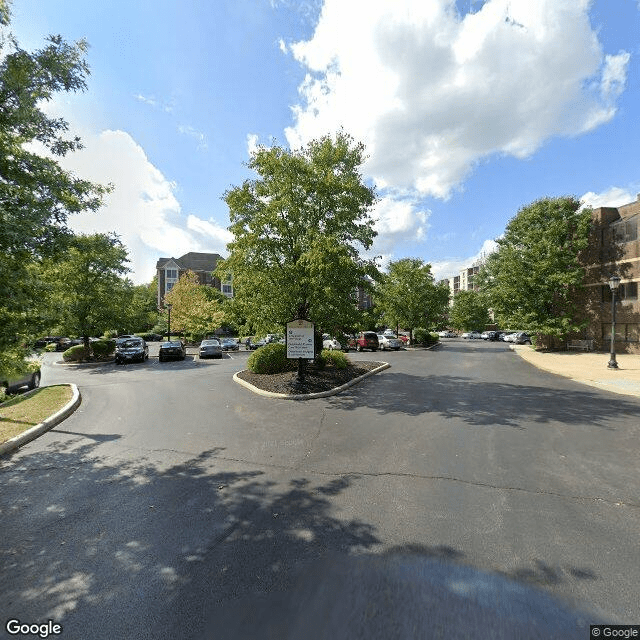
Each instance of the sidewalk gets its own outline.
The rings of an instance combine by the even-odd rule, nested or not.
[[[510,345],[511,349],[521,357],[540,369],[570,378],[578,382],[617,393],[634,396],[640,398],[640,355],[630,354],[617,354],[618,369],[608,369],[607,364],[610,358],[609,353],[573,352],[536,352],[528,345]]]

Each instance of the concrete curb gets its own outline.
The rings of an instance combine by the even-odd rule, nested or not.
[[[4,455],[8,453],[12,452],[43,434],[61,422],[74,412],[81,403],[81,396],[78,387],[72,383],[68,385],[72,390],[72,399],[61,409],[41,423],[5,442],[0,445],[0,455]]]
[[[337,394],[358,383],[368,377],[390,367],[389,363],[384,362],[378,367],[338,387],[327,391],[307,394],[286,394],[264,391],[247,382],[238,377],[238,371],[233,377],[234,381],[255,393],[264,397],[293,400],[304,400],[327,397]]]

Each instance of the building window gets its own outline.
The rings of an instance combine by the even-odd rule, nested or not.
[[[175,282],[166,282],[165,291],[167,292],[171,291],[171,290],[175,284]]]
[[[616,301],[632,301],[638,299],[638,282],[628,282],[620,284],[616,297]],[[611,303],[612,295],[609,285],[602,285],[602,294],[601,299],[603,303]]]
[[[613,227],[615,240],[620,243],[625,243],[637,240],[637,220],[633,219],[616,223]]]
[[[232,285],[228,284],[222,284],[222,293],[228,297],[232,297],[233,295],[233,290]]]
[[[167,280],[177,280],[178,276],[178,270],[176,269],[166,269],[165,271],[165,275]]]
[[[620,285],[620,300],[638,300],[637,282],[629,282]]]

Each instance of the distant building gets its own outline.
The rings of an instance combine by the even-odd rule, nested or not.
[[[163,306],[165,294],[169,292],[177,282],[182,274],[192,271],[197,275],[200,283],[205,285],[214,287],[228,297],[233,297],[233,289],[231,281],[222,282],[212,275],[222,257],[216,253],[204,253],[190,252],[178,258],[160,258],[156,263],[158,285],[157,298],[159,308]]]
[[[482,261],[478,261],[471,266],[460,271],[458,275],[440,280],[439,283],[444,283],[449,287],[450,293],[449,305],[453,305],[453,300],[459,291],[473,290],[477,290],[477,285],[474,283],[475,275],[478,274],[482,265]]]

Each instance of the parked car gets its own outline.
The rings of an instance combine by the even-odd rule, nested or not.
[[[160,345],[159,354],[159,361],[163,362],[170,359],[177,359],[184,360],[186,356],[186,348],[183,342],[179,340],[163,343]]]
[[[42,348],[46,347],[49,343],[56,343],[60,340],[60,336],[46,336],[36,340],[34,344],[34,348]]]
[[[510,342],[517,344],[531,344],[531,339],[530,335],[525,332],[518,332],[512,335]]]
[[[201,359],[213,357],[214,358],[223,358],[223,346],[219,340],[215,339],[206,339],[201,342],[199,350],[199,356]]]
[[[393,350],[398,350],[404,347],[404,343],[395,336],[395,334],[391,335],[387,334],[378,334],[379,349],[384,350],[388,349]]]
[[[223,351],[239,351],[239,344],[235,339],[231,338],[223,338],[219,341]]]
[[[144,334],[139,337],[142,337],[145,341],[150,342],[155,342],[162,341],[163,337],[161,334],[149,333],[148,334]]]
[[[503,333],[500,339],[505,342],[511,342],[515,333],[513,332],[506,332],[504,333]]]
[[[449,338],[456,337],[456,335],[453,331],[447,330],[443,330],[439,332],[438,333],[439,337],[444,338]]]
[[[340,342],[334,337],[327,336],[326,339],[323,335],[323,349],[334,350],[341,350],[342,346]]]
[[[41,371],[39,366],[36,370],[26,372],[13,378],[10,378],[0,382],[0,386],[5,388],[9,392],[15,392],[26,386],[30,390],[39,387],[41,379]]]
[[[485,340],[491,341],[496,339],[495,337],[496,335],[496,331],[486,331],[481,334],[482,339]]]
[[[356,336],[349,339],[348,345],[348,349],[354,349],[359,352],[365,349],[369,349],[372,351],[376,351],[379,346],[379,342],[377,334],[371,331],[359,332]]]
[[[148,347],[143,338],[131,338],[121,339],[116,341],[115,354],[115,364],[123,364],[136,361],[143,362],[148,359]]]

